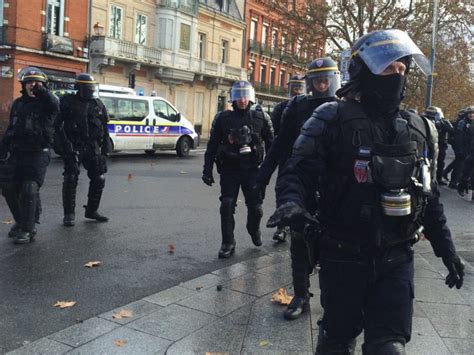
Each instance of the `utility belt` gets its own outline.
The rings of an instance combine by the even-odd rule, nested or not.
[[[220,171],[223,167],[230,166],[238,167],[244,169],[249,169],[254,168],[259,166],[263,160],[263,150],[259,153],[259,146],[245,147],[241,147],[230,145],[221,144],[219,145],[215,160],[218,171]]]

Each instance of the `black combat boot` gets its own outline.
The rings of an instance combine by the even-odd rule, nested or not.
[[[77,179],[77,175],[73,174],[67,174],[65,173],[62,192],[63,204],[64,215],[63,220],[63,226],[71,227],[75,225],[75,217],[76,195]]]
[[[278,227],[276,232],[274,234],[272,239],[278,243],[281,243],[286,241],[287,235],[288,235],[290,231],[288,226],[284,226],[286,227]]]
[[[309,297],[304,297],[294,296],[284,313],[284,318],[288,320],[293,320],[298,319],[300,315],[308,310],[309,306]]]
[[[229,258],[233,255],[235,251],[235,247],[236,243],[234,237],[234,232],[235,222],[234,218],[235,204],[233,200],[231,199],[224,198],[221,203],[220,211],[221,219],[222,244],[218,254],[218,258]]]
[[[30,243],[33,239],[36,234],[35,224],[36,216],[37,201],[38,191],[38,186],[36,182],[32,181],[25,181],[22,186],[20,195],[21,217],[21,229],[16,235],[14,241],[15,244],[23,244]]]
[[[253,244],[258,247],[262,245],[260,226],[260,222],[263,215],[263,210],[261,205],[257,205],[255,206],[248,206],[247,225],[247,229],[251,237]]]
[[[84,206],[85,208],[85,218],[97,220],[95,221],[99,222],[108,222],[109,219],[105,216],[102,215],[97,211],[99,206],[103,189],[105,185],[105,179],[103,175],[91,180],[90,182],[88,196],[88,204]]]
[[[4,195],[6,202],[12,214],[15,221],[14,225],[11,228],[8,234],[8,238],[15,238],[16,234],[21,231],[21,209],[20,205],[19,196],[16,186],[12,184],[1,190],[3,195]]]
[[[346,341],[342,341],[341,339],[332,339],[325,335],[322,328],[322,325],[320,325],[317,345],[315,355],[323,355],[327,354],[342,355],[355,355],[356,339],[350,339]],[[376,353],[379,354],[388,354],[386,353]]]

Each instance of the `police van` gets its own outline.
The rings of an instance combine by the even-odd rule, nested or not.
[[[176,150],[177,155],[181,157],[187,156],[191,149],[197,148],[198,136],[192,124],[172,105],[166,99],[155,96],[136,96],[126,93],[120,94],[101,91],[99,97],[106,107],[109,115],[108,127],[114,151],[129,150],[143,150],[148,154],[152,154],[157,150]]]

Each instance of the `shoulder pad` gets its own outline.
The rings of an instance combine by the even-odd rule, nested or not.
[[[233,111],[227,110],[223,110],[225,111],[221,111],[216,114],[215,119],[223,119],[231,116],[232,112]]]
[[[254,118],[254,117],[259,119],[264,120],[267,118],[266,114],[267,113],[259,110],[251,110],[251,117]],[[253,115],[252,113],[253,111]]]
[[[311,118],[315,118],[319,120],[326,121],[330,121],[334,120],[337,116],[340,103],[336,102],[329,102],[323,104],[319,106],[314,110],[312,115]]]

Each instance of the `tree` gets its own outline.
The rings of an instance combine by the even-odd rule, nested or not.
[[[395,28],[407,31],[413,40],[428,57],[430,55],[434,1],[420,0],[330,0],[326,1],[318,0],[299,1],[293,0],[267,1],[272,10],[280,15],[283,20],[278,25],[282,30],[299,39],[302,51],[315,52],[310,50],[312,44],[325,42],[327,53],[338,60],[341,51],[350,48],[357,38],[373,30]],[[468,100],[472,98],[474,84],[468,63],[474,63],[472,23],[474,23],[474,7],[470,1],[439,0],[439,8],[437,49],[434,83],[433,104],[442,108],[447,117],[454,117],[459,110],[469,104]],[[405,104],[411,107],[423,108],[426,89],[426,78],[415,69],[410,76]]]

